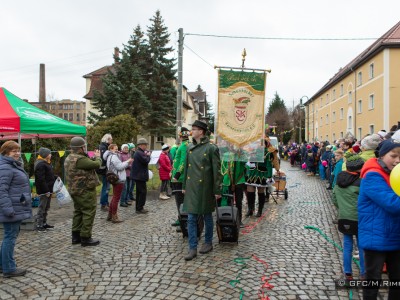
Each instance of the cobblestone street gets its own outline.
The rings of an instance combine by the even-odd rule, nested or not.
[[[306,176],[299,168],[291,168],[287,162],[282,162],[282,168],[287,175],[288,200],[278,199],[276,204],[271,197],[260,223],[254,224],[258,219],[253,217],[243,220],[249,226],[243,230],[238,244],[219,244],[216,232],[214,232],[214,250],[206,255],[199,254],[193,261],[185,262],[183,258],[187,252],[187,240],[169,224],[177,218],[175,199],[159,201],[155,192],[150,193],[146,207],[151,211],[146,215],[135,215],[134,206],[118,208],[124,223],[114,224],[106,221],[107,213],[98,210],[92,237],[102,240],[98,247],[83,247],[71,244],[70,238],[72,207],[57,208],[55,200],[49,214],[49,223],[56,226],[54,230],[43,233],[22,231],[17,241],[15,256],[19,267],[28,269],[26,276],[9,279],[0,277],[0,299],[214,299],[252,299],[258,299],[262,292],[271,299],[349,299],[349,291],[345,289],[336,289],[334,280],[342,275],[341,253],[317,231],[303,228],[310,225],[318,228],[337,244],[341,245],[339,234],[333,222],[335,211],[330,200],[330,193],[319,178]],[[360,299],[357,290],[353,290],[352,299]],[[353,263],[354,275],[358,276],[358,269]],[[273,272],[280,273],[268,280]]]

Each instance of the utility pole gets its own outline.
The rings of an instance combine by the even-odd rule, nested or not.
[[[177,101],[177,107],[176,122],[177,120],[176,138],[177,144],[179,141],[179,131],[182,126],[182,100],[183,78],[183,39],[184,41],[183,32],[183,28],[179,28],[178,33],[179,31],[178,50],[178,80]]]

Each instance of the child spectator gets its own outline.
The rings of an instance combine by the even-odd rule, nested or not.
[[[359,244],[358,235],[358,223],[357,204],[361,180],[360,177],[360,172],[364,164],[364,160],[357,154],[353,154],[347,158],[347,170],[339,173],[333,193],[333,202],[336,207],[338,207],[338,229],[343,235],[343,261],[345,277],[348,280],[353,280],[352,267],[353,237],[356,236],[357,245]],[[364,258],[362,249],[358,245],[360,261],[360,278],[364,279],[365,275]]]
[[[400,141],[389,139],[382,142],[378,148],[379,153],[378,158],[372,158],[365,162],[364,166],[361,172],[361,179],[360,194],[358,199],[359,235],[360,246],[364,251],[366,274],[366,280],[380,280],[384,263],[386,263],[389,279],[398,281],[400,277],[400,198],[392,189],[390,185],[390,174],[394,167],[400,163]],[[364,299],[377,299],[379,286],[375,288],[368,288],[363,291]],[[389,292],[388,299],[400,299],[400,290],[398,287],[389,287]]]

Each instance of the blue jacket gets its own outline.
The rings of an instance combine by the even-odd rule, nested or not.
[[[361,173],[362,178],[358,203],[358,210],[359,224],[358,224],[360,248],[377,251],[400,251],[400,197],[395,194],[382,175],[383,169],[379,170],[377,159],[373,158],[365,163]]]
[[[17,161],[10,157],[0,155],[0,222],[4,223],[11,222],[21,221],[32,217],[31,198],[31,193],[29,180],[28,176],[22,167],[20,162]]]
[[[336,185],[337,177],[338,176],[341,171],[342,173],[343,158],[342,158],[336,162],[334,169],[334,177],[332,185],[333,188]]]
[[[132,164],[131,171],[131,177],[133,180],[144,181],[148,181],[149,179],[149,174],[148,165],[150,161],[150,156],[146,155],[144,151],[140,148],[138,148],[134,155],[134,160]]]

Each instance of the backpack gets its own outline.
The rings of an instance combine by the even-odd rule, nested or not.
[[[103,149],[101,149],[102,147],[101,146],[103,145],[100,145],[99,148],[101,155],[102,164],[101,165],[99,169],[96,169],[96,173],[100,175],[106,175],[107,173],[107,167],[106,162],[107,164],[106,160],[104,160],[103,156],[106,150],[105,148],[105,151],[103,147]]]

